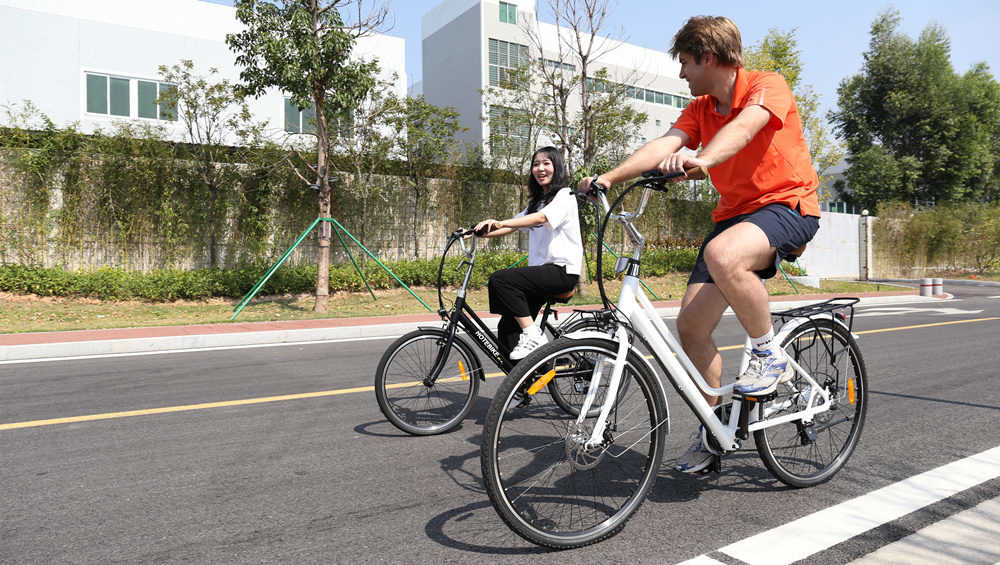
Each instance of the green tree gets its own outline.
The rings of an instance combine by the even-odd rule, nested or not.
[[[389,124],[393,129],[393,137],[396,141],[395,152],[404,159],[403,163],[406,183],[413,197],[411,218],[414,257],[420,257],[420,220],[427,208],[428,180],[437,176],[453,156],[456,145],[455,135],[459,132],[458,112],[449,107],[439,107],[427,102],[423,96],[406,98],[389,120]]]
[[[264,133],[266,124],[254,122],[246,102],[229,80],[218,80],[218,69],[210,68],[207,75],[198,74],[191,60],[183,60],[171,66],[161,65],[159,71],[161,80],[173,85],[157,102],[176,109],[196,171],[207,193],[207,199],[203,207],[207,229],[210,268],[219,266],[218,245],[222,232],[226,231],[225,220],[229,207],[235,200],[226,195],[239,189],[240,174],[236,164],[247,162],[248,153],[265,141]]]
[[[351,61],[351,54],[357,38],[378,28],[385,20],[387,9],[384,5],[355,22],[346,25],[340,10],[355,7],[361,13],[364,0],[235,0],[236,17],[246,27],[242,32],[227,35],[227,42],[236,55],[243,91],[256,97],[272,86],[283,90],[299,108],[313,108],[316,116],[316,168],[299,177],[313,176],[318,190],[319,217],[330,217],[332,213],[329,181],[331,145],[330,122],[346,119],[374,85],[377,62]],[[328,308],[330,225],[324,222],[319,237],[317,282],[315,312],[326,312]]]
[[[833,137],[819,111],[820,98],[810,85],[801,84],[802,64],[794,30],[786,31],[771,29],[766,37],[759,43],[744,50],[744,66],[751,69],[780,72],[793,90],[805,137],[809,146],[812,163],[820,178],[820,187],[824,186],[830,178],[825,172],[841,161],[845,153],[843,145]]]
[[[916,41],[897,31],[901,18],[898,11],[890,10],[881,14],[871,25],[871,39],[861,72],[842,81],[838,89],[838,109],[829,114],[838,135],[846,141],[850,154],[846,175],[855,204],[872,209],[881,201],[894,198],[923,205],[956,200],[990,201],[996,199],[998,138],[1000,134],[1000,89],[985,64],[977,64],[964,76],[955,74],[950,61],[950,41],[942,28],[936,25],[927,26]]]

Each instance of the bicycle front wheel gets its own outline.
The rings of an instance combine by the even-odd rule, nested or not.
[[[435,379],[431,379],[431,374],[439,354],[446,343],[447,333],[443,330],[427,328],[408,333],[393,343],[385,352],[376,370],[375,388],[378,405],[388,420],[401,430],[414,435],[433,435],[447,432],[459,425],[470,409],[478,391],[481,368],[471,348],[456,336],[447,352],[441,372]]]
[[[830,409],[815,415],[810,422],[800,419],[754,431],[754,438],[759,455],[770,472],[782,482],[794,487],[807,487],[826,482],[846,463],[856,446],[863,428],[867,405],[867,375],[859,347],[848,329],[828,319],[817,319],[805,323],[788,335],[782,344],[788,356],[796,361],[830,396]],[[760,407],[766,421],[795,413],[821,402],[821,398],[806,380],[797,372],[790,381],[780,384],[775,399]]]
[[[481,455],[482,472],[490,500],[502,519],[519,535],[536,544],[559,549],[585,546],[616,534],[640,506],[654,483],[662,454],[667,417],[665,402],[659,384],[647,365],[634,353],[629,353],[620,385],[607,421],[607,427],[598,446],[587,446],[597,417],[586,417],[582,424],[559,405],[541,379],[552,378],[562,359],[576,355],[592,358],[603,380],[609,379],[617,353],[617,343],[605,338],[571,339],[562,338],[540,348],[518,363],[500,386],[490,406],[482,436]]]

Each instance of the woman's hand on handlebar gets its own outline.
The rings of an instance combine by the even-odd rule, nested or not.
[[[500,221],[493,219],[488,219],[480,222],[473,227],[472,231],[476,236],[483,237],[487,236],[489,233],[498,229],[502,226]],[[471,233],[465,237],[471,237]]]

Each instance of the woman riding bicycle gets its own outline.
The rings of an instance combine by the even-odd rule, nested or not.
[[[491,276],[488,284],[490,312],[502,315],[497,331],[502,352],[512,360],[520,360],[548,340],[533,320],[550,296],[567,292],[574,288],[582,271],[583,251],[576,199],[568,185],[569,181],[561,153],[555,147],[547,146],[539,149],[534,153],[528,183],[531,194],[528,206],[520,214],[505,220],[486,219],[474,226],[477,233],[485,233],[485,237],[499,237],[520,229],[529,232],[529,249],[528,266],[500,270]]]

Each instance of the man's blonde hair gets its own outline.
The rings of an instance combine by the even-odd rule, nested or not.
[[[699,63],[703,56],[710,53],[716,56],[720,63],[730,66],[742,66],[743,62],[742,53],[742,43],[740,31],[734,22],[728,18],[720,16],[696,16],[689,19],[675,35],[669,53],[676,58],[682,52],[692,55]]]

